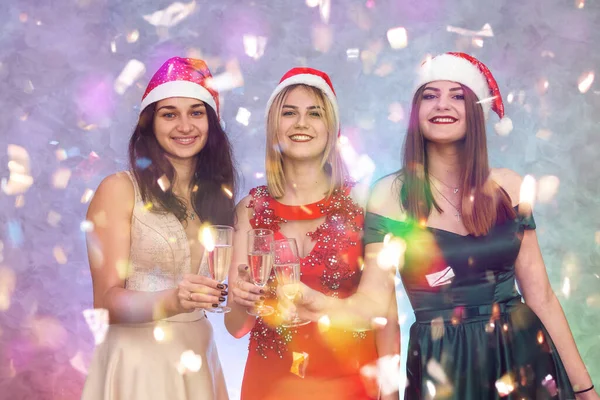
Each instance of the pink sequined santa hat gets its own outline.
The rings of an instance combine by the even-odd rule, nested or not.
[[[201,60],[189,58],[174,57],[167,60],[152,77],[142,98],[140,109],[140,113],[149,105],[158,101],[172,97],[185,97],[197,99],[202,101],[213,109],[219,118],[220,114],[219,105],[219,94],[207,84],[207,81],[213,78],[205,62]]]
[[[295,67],[286,72],[281,79],[278,85],[272,93],[267,103],[266,110],[266,115],[268,116],[269,111],[276,96],[285,88],[294,85],[298,85],[300,84],[314,87],[322,91],[331,103],[334,111],[334,119],[336,122],[336,129],[339,137],[340,133],[340,125],[338,104],[336,95],[331,81],[328,75],[324,72],[316,69],[305,67]]]
[[[495,124],[495,130],[500,135],[507,135],[512,131],[513,127],[512,121],[504,115],[504,106],[498,85],[489,69],[481,62],[475,58],[467,54],[458,52],[449,52],[432,58],[421,65],[416,86],[418,88],[430,82],[443,80],[456,82],[466,86],[474,92],[478,99],[482,107],[485,118],[487,119],[490,109],[494,111],[499,117],[500,121]]]

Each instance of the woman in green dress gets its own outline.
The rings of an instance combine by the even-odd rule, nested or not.
[[[411,327],[408,347],[406,399],[594,399],[599,399],[577,349],[561,306],[550,285],[537,240],[530,204],[519,199],[523,179],[512,170],[489,168],[486,143],[485,120],[491,109],[502,119],[495,127],[505,134],[513,125],[504,115],[502,100],[495,80],[485,65],[464,53],[448,53],[430,59],[420,67],[404,149],[403,169],[383,178],[374,185],[367,208],[365,224],[365,266],[358,292],[348,299],[332,299],[303,286],[292,311],[312,320],[326,319],[330,324],[359,328],[377,317],[389,316],[388,309],[395,307],[394,274],[399,275],[415,313],[416,321]],[[393,317],[386,323],[397,323]]]

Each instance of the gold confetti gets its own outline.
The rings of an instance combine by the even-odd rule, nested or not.
[[[145,65],[141,62],[131,58],[121,72],[117,78],[114,83],[114,89],[118,94],[123,95],[128,88],[140,78],[143,76],[146,70]]]
[[[578,81],[578,88],[581,93],[585,93],[588,91],[592,84],[594,80],[594,72],[590,71],[581,75]]]
[[[60,148],[55,151],[55,155],[58,161],[63,161],[67,159],[68,157],[68,156],[65,149]]]
[[[507,396],[515,390],[515,381],[512,374],[508,373],[503,376],[495,382],[495,386],[500,397],[504,397]]]
[[[171,184],[168,178],[164,173],[157,181],[158,184],[162,191],[163,190],[165,192],[169,190],[171,186]]]
[[[0,267],[0,311],[5,311],[10,308],[11,300],[12,295],[15,289],[16,281],[16,277],[14,272],[6,267]]]
[[[67,186],[69,182],[71,175],[71,170],[67,168],[59,168],[53,175],[52,179],[52,183],[55,188],[60,189],[65,189]]]
[[[93,190],[88,188],[88,189],[85,190],[81,198],[80,202],[83,204],[84,204],[88,203],[91,199],[94,193],[94,191]]]
[[[25,202],[25,199],[23,195],[19,195],[15,197],[15,206],[16,208],[20,208],[24,206]]]
[[[305,352],[300,353],[298,352],[293,352],[293,358],[292,365],[290,369],[290,372],[300,377],[300,378],[304,378],[309,359],[309,354]]]
[[[321,333],[325,333],[326,332],[330,329],[330,324],[331,326],[330,318],[326,315],[324,315],[320,317],[318,321],[318,328]]]
[[[140,35],[138,30],[136,29],[127,34],[126,39],[128,43],[134,43],[138,40]]]
[[[222,188],[222,189],[229,198],[232,198],[233,196],[233,194],[229,188],[223,185]]]
[[[8,180],[2,179],[2,191],[8,195],[21,194],[26,192],[33,183],[33,178],[30,173],[30,159],[28,153],[25,148],[10,143],[7,148],[8,158],[9,156],[8,166],[10,173]]]
[[[545,340],[544,337],[544,335],[542,331],[538,331],[537,336],[537,340],[538,344],[543,344]]]
[[[67,258],[62,247],[56,245],[53,249],[53,254],[55,259],[59,264],[63,265],[67,263]]]

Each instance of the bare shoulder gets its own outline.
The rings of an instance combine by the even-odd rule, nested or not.
[[[352,188],[350,193],[351,199],[363,209],[366,207],[369,195],[369,186],[363,182],[356,182]]]
[[[112,217],[129,219],[133,211],[135,200],[135,194],[133,184],[127,173],[119,172],[104,178],[95,192],[87,212],[87,220],[95,220],[101,216],[106,217],[112,220]]]
[[[403,182],[403,178],[401,172],[396,172],[380,179],[372,186],[367,206],[367,211],[381,215],[389,218],[401,220],[403,219],[405,213],[401,205],[400,198],[400,192]]]
[[[506,168],[492,168],[490,172],[490,177],[507,192],[510,197],[512,201],[513,205],[519,204],[520,190],[523,179],[520,174],[510,169]]]

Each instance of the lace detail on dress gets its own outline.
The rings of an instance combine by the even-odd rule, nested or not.
[[[361,207],[354,203],[349,193],[354,183],[346,182],[343,188],[335,190],[329,198],[317,204],[321,214],[325,216],[325,221],[314,231],[306,234],[316,243],[311,252],[305,257],[301,259],[301,270],[320,266],[323,270],[320,280],[323,287],[322,292],[329,296],[338,297],[341,283],[355,276],[357,269],[352,267],[344,257],[340,257],[349,247],[358,245],[362,228],[360,220],[364,213]],[[269,319],[266,323],[261,317],[257,319],[250,338],[250,348],[254,343],[257,351],[263,358],[267,358],[267,353],[274,350],[280,359],[287,350],[287,345],[292,339],[297,330],[284,328],[280,326],[272,327]],[[252,198],[247,207],[253,209],[254,213],[250,221],[252,227],[269,229],[275,232],[280,231],[280,224],[288,221],[276,214],[272,206],[273,199],[270,195],[266,186],[260,186],[249,191]],[[276,278],[272,270],[267,284],[265,296],[267,302],[276,300]],[[365,335],[352,335],[359,340]],[[274,320],[281,317],[275,315]]]

